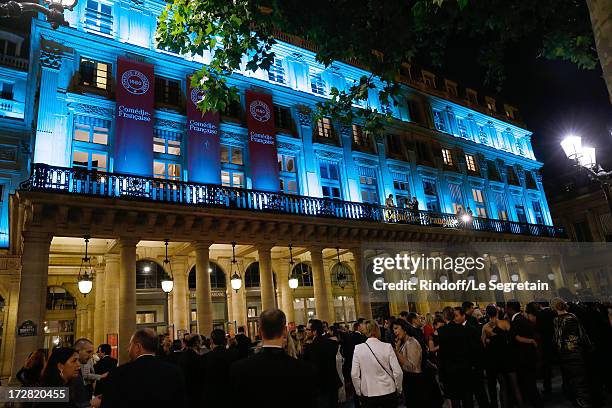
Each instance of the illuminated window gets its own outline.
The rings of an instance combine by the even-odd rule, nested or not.
[[[279,175],[280,191],[290,194],[298,194],[297,172],[295,160],[294,156],[283,154],[278,154]]]
[[[93,60],[88,58],[82,57],[80,63],[79,73],[80,79],[80,85],[89,86],[105,90],[108,90],[109,74],[111,68],[110,64]]]
[[[333,126],[330,118],[325,117],[318,121],[317,120],[317,124],[315,132],[317,137],[325,139],[335,139],[335,134]]]
[[[270,68],[268,72],[268,79],[273,82],[284,84],[285,82],[285,72],[282,59],[278,58],[274,58],[274,61]]]
[[[449,149],[443,148],[442,151],[442,155],[444,164],[447,166],[453,166],[454,164],[451,150]]]
[[[321,186],[322,184],[322,193],[323,197],[329,198],[342,199],[339,169],[338,163],[327,161],[322,159],[319,163]]]
[[[89,151],[73,150],[72,163],[73,167],[78,167],[85,168],[90,170],[107,171],[107,154],[104,152]]]
[[[85,11],[85,24],[86,28],[105,34],[111,34],[113,22],[112,9],[111,5],[100,1],[92,0],[87,0]]]
[[[362,202],[370,203],[379,204],[377,185],[376,171],[374,168],[366,167],[359,167],[360,181],[360,186]]]
[[[180,164],[172,162],[161,161],[155,160],[153,164],[154,170],[154,177],[156,178],[172,180],[181,180],[181,168]]]
[[[475,157],[473,155],[467,154],[465,155],[467,170],[471,172],[477,172],[478,170],[476,163]]]
[[[228,170],[221,170],[221,181],[223,186],[230,187],[236,187],[240,188],[244,187],[244,174],[242,171]]]
[[[181,85],[180,81],[157,76],[155,78],[155,103],[173,106],[179,106],[180,98],[180,91]]]
[[[321,73],[311,73],[310,78],[311,89],[312,93],[319,95],[325,95],[325,83],[322,78]]]
[[[220,146],[221,159],[221,163],[228,164],[243,165],[243,150],[241,147],[225,145]]]
[[[478,217],[485,218],[487,217],[487,214],[485,201],[483,193],[483,191],[479,189],[472,189],[473,198],[476,206],[476,214]]]
[[[409,183],[407,174],[394,172],[392,173],[393,181],[396,203],[397,206],[401,208],[407,207],[408,201],[411,199]]]
[[[160,154],[165,154],[175,156],[181,156],[181,141],[182,137],[181,133],[156,128],[154,129],[153,148],[154,152]]]
[[[464,205],[463,200],[462,188],[460,184],[449,183],[449,187],[453,209],[453,213],[457,213],[460,208],[465,209]]]
[[[489,97],[485,97],[485,101],[487,109],[491,112],[496,112],[496,102],[494,99]]]
[[[109,136],[111,121],[92,117],[75,115],[74,120],[74,128],[73,139],[77,141],[102,145],[108,145],[109,141]]]
[[[358,125],[352,124],[352,136],[354,145],[361,148],[365,150],[372,150],[372,144],[370,136],[367,132],[364,132],[362,127]]]

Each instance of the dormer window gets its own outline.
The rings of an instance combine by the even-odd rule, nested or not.
[[[273,82],[284,84],[285,82],[285,72],[282,59],[278,58],[274,58],[274,62],[270,67],[268,73],[268,79]]]
[[[456,97],[458,96],[457,85],[457,84],[452,81],[448,80],[445,80],[446,92],[447,92],[449,96]]]
[[[469,103],[474,105],[478,105],[478,98],[477,93],[475,90],[471,89],[467,88],[469,89],[466,89],[466,93],[467,99]]]
[[[85,24],[87,28],[103,34],[111,34],[113,22],[112,9],[112,5],[96,0],[87,0],[85,11]]]
[[[489,111],[492,112],[496,112],[496,100],[490,97],[485,97],[486,106]]]
[[[422,69],[422,74],[423,82],[428,88],[432,88],[435,89],[436,87],[435,80],[435,76],[433,73],[423,70]]]
[[[411,66],[408,64],[402,64],[399,69],[400,79],[400,81],[405,82],[410,82],[412,79],[411,70]]]
[[[325,83],[322,78],[322,76],[320,72],[316,73],[311,73],[310,78],[311,89],[312,93],[319,95],[325,95]]]
[[[505,113],[506,117],[511,120],[516,119],[516,109],[513,107],[508,105],[504,105]]]

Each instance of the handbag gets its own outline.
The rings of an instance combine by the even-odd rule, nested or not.
[[[389,375],[392,380],[393,384],[394,384],[395,390],[394,392],[397,392],[397,388],[395,384],[395,380],[394,378],[384,366],[377,357],[376,355],[371,348],[367,343],[364,343],[368,348],[371,352],[380,366],[384,371],[387,375]]]

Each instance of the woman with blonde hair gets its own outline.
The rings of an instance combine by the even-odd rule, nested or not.
[[[374,320],[368,320],[363,322],[367,338],[366,342],[355,346],[352,364],[351,375],[356,394],[360,399],[362,406],[367,407],[388,408],[397,407],[398,397],[402,390],[403,373],[392,345],[380,341],[380,329]]]

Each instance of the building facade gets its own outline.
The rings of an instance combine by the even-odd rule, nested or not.
[[[278,32],[274,64],[268,72],[239,71],[227,80],[239,89],[242,100],[203,126],[189,112],[195,100],[187,78],[207,60],[207,56],[185,56],[158,49],[153,42],[157,16],[165,5],[157,1],[138,2],[87,0],[66,15],[71,26],[54,30],[45,22],[33,20],[28,49],[13,60],[3,55],[2,81],[1,153],[2,209],[0,225],[6,248],[1,264],[0,294],[4,300],[1,376],[17,372],[30,351],[88,336],[97,344],[109,341],[117,345],[120,360],[125,361],[129,336],[136,327],[150,327],[177,337],[186,332],[209,333],[214,325],[232,330],[245,324],[254,337],[260,311],[278,305],[293,323],[304,324],[312,317],[341,322],[418,307],[420,311],[431,308],[424,295],[416,304],[401,294],[381,299],[372,296],[361,246],[368,242],[439,241],[541,241],[564,239],[563,230],[554,227],[530,141],[531,133],[519,123],[517,110],[444,79],[406,65],[398,79],[402,82],[402,103],[392,108],[393,118],[382,137],[366,134],[358,122],[346,127],[327,118],[312,122],[313,105],[328,98],[330,87],[346,88],[368,71],[342,61],[326,68],[315,62],[312,44]],[[76,287],[83,266],[84,237],[88,237],[94,281],[93,292],[84,297]],[[526,273],[526,260],[500,253],[492,257],[504,269],[509,262]],[[469,208],[476,217],[463,225],[454,214]],[[160,290],[163,277],[171,276],[175,287],[168,296]],[[229,279],[237,272],[243,287],[233,291]],[[292,291],[287,284],[290,275],[298,275],[300,286]],[[563,286],[561,265],[548,265]],[[419,201],[416,212],[405,207],[411,196]],[[381,110],[375,91],[366,103]],[[266,122],[270,126],[262,130],[253,121]],[[384,206],[391,194],[394,206]]]

